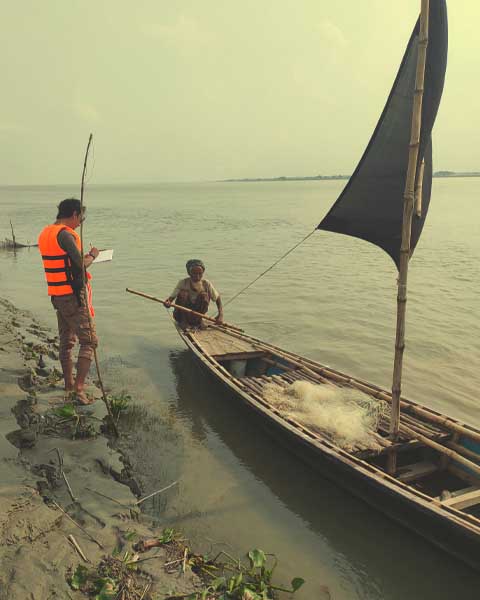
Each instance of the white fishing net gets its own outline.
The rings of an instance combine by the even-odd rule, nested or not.
[[[281,414],[294,419],[311,430],[325,435],[337,445],[348,451],[368,449],[380,451],[382,447],[375,438],[374,432],[377,431],[380,419],[387,414],[389,407],[387,403],[376,399],[352,388],[342,388],[327,384],[314,384],[307,381],[297,381],[286,387],[271,383],[267,384],[264,388],[265,399],[277,408]]]

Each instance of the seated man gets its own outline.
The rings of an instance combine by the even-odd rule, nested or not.
[[[219,294],[210,281],[203,279],[205,269],[205,265],[201,260],[195,259],[191,259],[186,264],[186,269],[189,277],[180,280],[170,296],[165,300],[167,308],[173,301],[177,304],[203,314],[207,313],[210,300],[215,301],[219,310],[215,320],[219,323],[223,323],[223,310],[221,298]],[[179,309],[175,309],[173,315],[176,321],[184,328],[189,326],[196,327],[202,326],[202,318]]]

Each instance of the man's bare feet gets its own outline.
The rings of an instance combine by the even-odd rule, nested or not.
[[[65,402],[69,402],[74,394],[74,389],[64,389],[64,400]]]
[[[86,393],[83,391],[75,391],[73,395],[73,397],[79,404],[84,405],[89,405],[91,404],[96,400],[92,397],[88,397]]]

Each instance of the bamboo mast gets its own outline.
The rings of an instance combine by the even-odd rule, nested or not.
[[[111,406],[106,394],[103,383],[100,371],[98,357],[96,348],[94,348],[94,359],[99,383],[102,394],[102,398],[106,406],[113,431],[116,437],[119,437],[118,429],[113,415]],[[82,176],[81,183],[81,189],[80,202],[81,206],[80,213],[82,218],[80,225],[81,254],[83,259],[84,254],[83,237],[83,208],[84,188],[85,176],[89,151],[93,137],[94,135],[90,134],[85,154]],[[92,337],[93,324],[88,301],[88,297],[86,283],[86,277],[85,268],[82,268],[82,289],[83,299],[86,308],[89,321],[89,333]]]
[[[419,167],[419,174],[418,172],[417,182],[415,190],[415,213],[417,217],[422,217],[422,205],[423,185],[423,181],[425,165],[425,161],[423,159]]]
[[[400,423],[400,404],[403,357],[405,345],[405,318],[406,312],[408,268],[411,248],[411,232],[415,195],[415,186],[420,138],[424,79],[428,36],[429,0],[421,0],[420,24],[416,75],[412,114],[412,118],[408,165],[404,193],[404,203],[398,284],[397,305],[397,318],[392,393],[392,406],[390,428],[390,437],[394,440],[398,438]],[[391,453],[388,467],[391,473],[396,472],[396,454]]]

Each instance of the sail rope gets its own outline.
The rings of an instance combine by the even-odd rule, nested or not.
[[[312,231],[305,236],[305,237],[286,252],[270,266],[253,280],[244,287],[226,302],[223,306],[226,306],[232,302],[262,277],[266,274],[271,270],[309,238],[317,231],[316,227]]]

